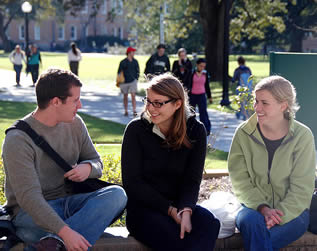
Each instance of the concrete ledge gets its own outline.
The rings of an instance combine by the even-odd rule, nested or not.
[[[92,250],[97,251],[105,250],[132,251],[149,251],[151,250],[130,236],[128,238],[128,232],[126,228],[122,227],[123,228],[109,228],[105,231],[108,232],[101,238],[98,241]],[[317,236],[307,231],[302,237],[285,248],[281,249],[281,251],[310,251],[317,250]],[[242,238],[240,234],[236,234],[230,237],[222,239],[218,239],[216,244],[215,251],[243,251],[243,243]],[[113,246],[106,244],[107,243],[111,243]]]
[[[102,236],[96,243],[91,250],[94,251],[151,251],[151,249],[147,247],[130,236],[128,236],[129,233],[125,227],[114,227],[112,228],[108,228]],[[280,250],[283,251],[313,251],[317,250],[317,236],[307,231],[301,238]],[[243,243],[242,238],[240,234],[236,234],[230,237],[222,239],[218,239],[216,243],[215,251],[243,251]],[[22,244],[15,247],[12,251],[23,251],[23,246]]]
[[[209,178],[218,178],[224,176],[228,176],[229,174],[227,169],[205,169],[204,174],[203,172],[203,177],[204,179]]]

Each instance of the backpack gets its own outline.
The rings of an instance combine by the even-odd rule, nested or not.
[[[239,81],[241,86],[243,87],[247,87],[249,91],[250,95],[251,94],[253,86],[252,85],[253,81],[251,77],[251,74],[248,72],[244,72],[240,74],[240,79]]]
[[[310,220],[309,224],[308,231],[312,232],[313,234],[317,234],[317,192],[316,188],[317,184],[317,178],[315,181],[315,190],[313,194],[311,203],[310,208]]]
[[[11,216],[9,212],[8,208],[5,207],[0,205],[0,238],[7,237],[1,250],[5,251],[9,251],[12,247],[16,245],[18,243],[23,241],[17,237],[15,233],[15,228],[11,220]]]

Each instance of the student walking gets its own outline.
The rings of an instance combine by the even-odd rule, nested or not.
[[[37,46],[34,44],[32,45],[31,46],[31,50],[30,55],[28,58],[28,69],[31,73],[32,76],[33,86],[34,87],[39,75],[39,65],[42,64],[41,56],[39,51],[38,50]]]
[[[178,55],[179,59],[174,61],[173,64],[172,69],[172,73],[180,80],[183,85],[188,81],[188,79],[192,72],[192,66],[191,62],[187,57],[187,53],[185,49],[184,48],[180,48],[178,51]]]
[[[249,79],[252,74],[250,68],[245,65],[245,59],[241,56],[239,56],[237,61],[239,65],[240,66],[235,69],[234,74],[232,81],[233,83],[237,82],[237,89],[239,86],[243,87],[247,87],[248,89],[249,94],[251,95],[253,88],[252,84],[252,80]],[[241,102],[240,107],[240,111],[237,111],[236,114],[237,119],[241,119],[246,120],[249,115],[247,110],[245,108],[245,102]],[[239,90],[236,90],[236,95],[239,95]]]
[[[157,52],[151,56],[147,62],[146,63],[145,74],[148,75],[157,75],[170,71],[170,62],[168,57],[165,53],[166,46],[163,44],[159,44],[157,47]]]
[[[125,82],[120,84],[121,93],[122,91],[123,95],[123,102],[125,111],[124,116],[128,116],[128,95],[130,92],[131,96],[131,100],[133,109],[133,117],[137,116],[136,107],[136,101],[135,97],[137,90],[137,84],[139,76],[140,71],[138,62],[134,57],[136,49],[132,48],[133,47],[128,47],[126,53],[127,57],[121,61],[119,66],[118,73],[119,74],[123,71]]]
[[[20,80],[21,72],[23,67],[22,62],[23,60],[26,64],[26,59],[25,54],[21,49],[19,45],[16,45],[15,50],[10,53],[9,58],[13,65],[15,73],[16,73],[16,85],[19,86],[20,86]]]
[[[205,126],[208,137],[210,134],[211,128],[211,124],[209,118],[207,110],[207,100],[206,95],[207,95],[209,102],[212,103],[212,99],[211,94],[209,83],[210,82],[208,74],[205,70],[206,66],[206,61],[201,58],[197,60],[196,67],[195,71],[189,76],[186,86],[189,92],[189,103],[194,109],[198,105],[199,111],[200,120]]]
[[[203,125],[197,120],[187,104],[187,96],[182,85],[176,77],[168,73],[153,77],[150,86],[146,91],[147,95],[144,100],[144,111],[139,118],[129,123],[125,131],[122,148],[122,171],[123,185],[127,192],[128,197],[127,218],[127,227],[131,235],[154,250],[159,251],[171,251],[180,250],[184,251],[213,250],[219,231],[220,223],[208,210],[196,205],[205,161],[206,149],[206,132]]]
[[[71,48],[68,52],[68,61],[70,68],[71,72],[78,76],[79,61],[80,62],[82,60],[81,51],[79,50],[74,42],[71,43]]]

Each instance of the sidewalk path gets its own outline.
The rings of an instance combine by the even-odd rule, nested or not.
[[[132,118],[132,111],[130,117],[123,117],[124,111],[122,101],[122,97],[118,90],[111,87],[99,88],[83,85],[81,93],[81,99],[83,107],[80,111],[99,118],[116,122],[123,124],[127,124]],[[0,69],[0,100],[4,100],[26,102],[36,102],[35,92],[35,88],[31,87],[32,83],[30,75],[26,77],[24,71],[21,75],[21,79],[22,87],[15,87],[15,73],[12,71]],[[236,119],[234,114],[226,113],[211,109],[208,109],[209,116],[211,121],[213,134],[216,135],[215,148],[221,150],[228,152],[234,132],[238,124],[242,122]],[[137,97],[137,111],[141,112],[143,108],[141,97]]]

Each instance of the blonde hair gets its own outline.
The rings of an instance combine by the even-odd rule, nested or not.
[[[269,91],[272,95],[279,103],[286,102],[287,102],[288,106],[284,112],[284,118],[288,120],[292,117],[295,117],[296,112],[298,111],[300,107],[299,106],[296,100],[296,92],[295,88],[291,83],[291,82],[284,78],[280,76],[271,76],[263,79],[255,86],[254,93],[261,90],[265,90]]]
[[[179,109],[177,109],[173,115],[173,120],[169,129],[168,133],[166,137],[165,143],[174,149],[179,149],[183,145],[189,148],[191,147],[191,144],[186,133],[187,129],[186,122],[186,116],[190,113],[190,109],[188,103],[188,96],[179,80],[175,77],[169,73],[166,73],[153,77],[150,82],[151,86],[146,89],[152,91],[160,95],[165,96],[169,98],[175,100],[171,102],[176,102],[177,100],[181,100],[181,105]],[[144,109],[146,110],[146,106]]]

